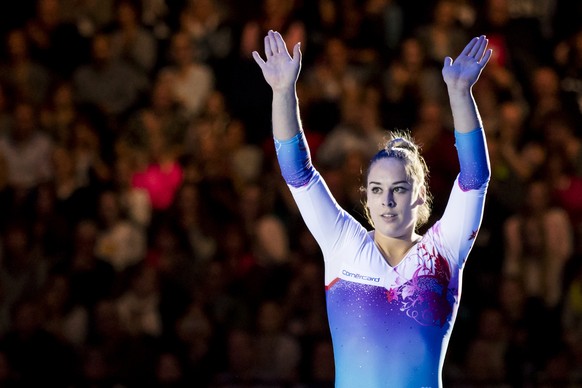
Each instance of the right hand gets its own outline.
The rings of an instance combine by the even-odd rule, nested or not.
[[[477,81],[483,69],[487,64],[492,54],[492,49],[487,49],[488,41],[484,35],[473,38],[467,45],[458,57],[454,60],[450,57],[446,57],[442,71],[444,80],[450,90],[465,90],[471,88]]]
[[[269,31],[267,35],[264,39],[266,61],[263,60],[257,51],[252,52],[253,57],[261,69],[265,79],[274,91],[279,90],[284,90],[294,86],[297,80],[301,66],[301,58],[300,43],[296,44],[293,49],[293,57],[290,56],[285,43],[280,33],[275,31]]]

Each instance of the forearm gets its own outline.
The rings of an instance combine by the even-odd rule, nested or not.
[[[272,118],[273,132],[276,152],[282,175],[285,179],[286,183],[294,187],[299,187],[303,186],[309,182],[313,176],[314,170],[312,164],[308,145],[305,136],[302,131],[299,114],[298,101],[294,86],[285,91],[273,90]]]
[[[273,135],[276,140],[289,140],[302,131],[299,113],[298,100],[295,87],[294,85],[286,89],[280,90],[273,90],[272,111],[272,117]]]
[[[489,180],[490,176],[490,166],[485,136],[480,116],[470,88],[461,91],[449,89],[450,102],[454,120],[456,144],[460,166],[460,173],[459,182],[463,190],[477,189]]]
[[[458,89],[449,87],[448,92],[455,130],[460,133],[466,133],[478,128],[482,128],[482,121],[470,87]]]

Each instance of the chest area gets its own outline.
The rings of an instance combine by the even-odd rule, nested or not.
[[[458,275],[456,270],[444,256],[433,246],[421,242],[410,251],[398,266],[390,267],[379,253],[371,249],[367,259],[345,260],[337,270],[337,276],[327,287],[327,297],[330,310],[340,311],[344,314],[366,317],[376,321],[378,314],[387,317],[399,316],[410,319],[423,326],[443,326],[451,317],[458,300]]]

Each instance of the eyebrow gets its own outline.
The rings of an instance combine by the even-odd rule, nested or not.
[[[410,183],[408,181],[404,180],[400,181],[394,182],[391,184],[394,185],[405,184],[410,185]],[[381,185],[381,183],[379,182],[374,181],[370,181],[369,184]]]

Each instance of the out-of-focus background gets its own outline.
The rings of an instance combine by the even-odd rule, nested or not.
[[[0,387],[332,387],[333,359],[325,311],[322,254],[306,228],[277,169],[270,129],[270,91],[250,53],[262,49],[263,37],[270,28],[282,32],[289,47],[301,40],[304,60],[298,87],[303,123],[314,160],[340,205],[364,222],[359,188],[368,157],[378,149],[387,130],[410,129],[431,168],[430,187],[435,198],[432,222],[441,215],[458,170],[448,98],[440,72],[445,55],[456,56],[472,36],[486,34],[495,53],[474,90],[483,117],[493,170],[482,227],[465,269],[461,304],[444,367],[446,387],[582,387],[582,2],[567,0],[46,0],[22,0],[0,4]]]

